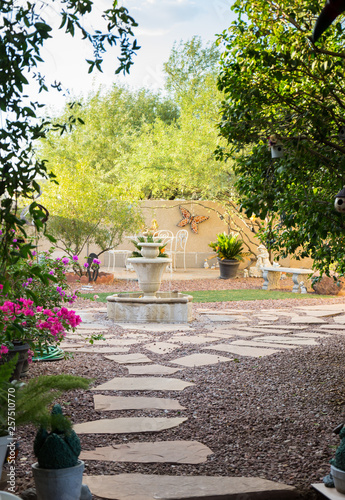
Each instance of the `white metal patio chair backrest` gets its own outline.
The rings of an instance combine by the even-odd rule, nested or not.
[[[176,234],[175,238],[174,259],[174,266],[176,270],[176,254],[181,253],[183,253],[183,260],[184,270],[186,270],[186,263],[185,259],[186,251],[186,246],[188,238],[188,231],[185,229],[180,229]]]
[[[159,230],[155,232],[153,236],[162,239],[162,244],[165,244],[165,253],[169,256],[167,257],[172,258],[173,248],[173,244],[174,236],[172,231],[168,230]],[[171,273],[172,271],[172,263],[170,263],[168,267]]]

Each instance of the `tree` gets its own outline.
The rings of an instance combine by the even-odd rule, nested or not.
[[[56,247],[63,249],[69,256],[79,255],[86,250],[85,246],[94,242],[101,250],[99,255],[121,243],[124,233],[129,233],[137,230],[142,223],[140,213],[133,201],[130,190],[123,191],[121,187],[107,182],[103,172],[96,168],[84,163],[75,164],[73,168],[69,161],[59,164],[56,177],[59,184],[48,183],[43,190],[42,198],[44,205],[49,207],[50,215],[48,222],[48,231],[57,241]]]
[[[327,274],[332,267],[345,274],[344,245],[344,216],[333,209],[334,197],[345,182],[345,146],[338,132],[344,124],[344,96],[343,75],[345,55],[342,50],[345,38],[339,22],[326,31],[317,46],[310,41],[312,29],[323,2],[316,0],[250,1],[235,1],[233,8],[239,18],[220,36],[219,41],[223,48],[219,87],[224,93],[219,131],[231,148],[228,153],[218,147],[218,158],[222,160],[229,158],[235,159],[236,186],[246,213],[249,217],[254,214],[262,219],[269,216],[271,221],[261,234],[267,246],[285,256],[293,253],[297,258],[308,256],[314,258],[314,267]],[[271,160],[268,145],[269,138],[281,142],[285,151],[284,159]]]
[[[137,186],[142,198],[165,198],[169,199],[184,198],[222,200],[228,199],[233,185],[231,162],[219,166],[214,157],[214,151],[217,145],[226,146],[224,139],[219,137],[217,132],[218,110],[221,100],[221,94],[217,89],[217,67],[220,56],[215,44],[208,43],[204,46],[200,38],[195,36],[191,40],[174,44],[169,59],[164,66],[166,76],[166,87],[171,97],[179,108],[179,117],[172,123],[163,122],[158,116],[153,123],[146,123],[142,133],[134,138],[132,148],[122,158],[123,164],[130,165],[129,174],[132,178],[131,185]]]
[[[25,257],[30,253],[31,244],[22,244],[17,249],[13,243],[14,231],[20,231],[26,237],[24,221],[20,219],[18,212],[18,198],[30,203],[30,212],[37,229],[42,229],[45,215],[40,206],[32,201],[40,191],[36,178],[53,178],[53,174],[48,173],[45,162],[34,157],[34,142],[45,137],[48,128],[54,125],[45,120],[39,119],[37,113],[42,103],[30,101],[24,92],[28,85],[37,84],[40,92],[48,90],[48,84],[39,69],[42,48],[51,36],[51,27],[45,20],[41,2],[29,2],[13,0],[0,0],[0,57],[2,70],[0,76],[0,110],[4,113],[0,129],[0,150],[1,166],[0,189],[0,221],[2,236],[0,243],[0,279],[4,283],[7,266],[12,262]],[[92,0],[69,0],[61,2],[55,2],[60,8],[61,29],[73,37],[77,31],[92,45],[94,53],[93,59],[88,60],[90,73],[94,68],[101,70],[103,56],[107,44],[111,47],[119,43],[121,50],[117,72],[121,71],[128,72],[131,64],[133,55],[138,48],[136,40],[132,41],[132,27],[137,25],[124,7],[117,7],[117,1],[113,2],[113,7],[103,12],[103,19],[106,23],[106,29],[89,32],[83,27],[83,19],[92,12],[93,4]],[[63,132],[76,118],[70,118],[69,124],[54,124]],[[59,82],[53,85],[59,90]]]

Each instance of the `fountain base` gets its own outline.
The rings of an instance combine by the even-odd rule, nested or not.
[[[155,296],[148,296],[144,297],[142,293],[139,292],[115,294],[107,297],[107,312],[108,318],[117,322],[140,323],[186,323],[192,321],[192,296],[175,291],[171,292],[157,292]]]

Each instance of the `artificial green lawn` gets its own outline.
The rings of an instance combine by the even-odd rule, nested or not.
[[[261,300],[295,299],[306,299],[333,298],[336,296],[324,295],[318,295],[314,293],[303,294],[272,290],[268,291],[260,289],[246,289],[244,290],[213,290],[195,291],[181,292],[185,294],[189,294],[193,296],[193,302],[197,303],[214,302],[240,301]],[[106,297],[112,294],[111,293],[105,292],[97,294],[99,298],[95,301],[106,303]],[[94,294],[86,293],[88,294],[81,294],[81,297],[92,299]]]

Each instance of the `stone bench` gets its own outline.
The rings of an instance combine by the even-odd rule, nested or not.
[[[307,288],[310,288],[311,286],[310,280],[308,279],[308,275],[312,274],[313,270],[309,269],[297,268],[293,268],[273,266],[269,267],[264,265],[262,268],[263,273],[264,283],[261,289],[268,290],[276,288],[280,288],[279,284],[282,272],[292,274],[293,286],[292,292],[295,293],[301,292],[302,293],[307,293]]]

